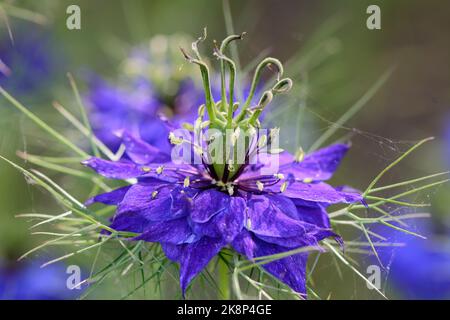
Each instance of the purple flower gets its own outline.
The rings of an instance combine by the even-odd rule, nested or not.
[[[137,183],[95,197],[87,203],[98,202],[118,207],[111,225],[115,230],[133,232],[139,234],[133,239],[160,243],[167,257],[180,264],[180,282],[183,293],[191,281],[223,247],[230,246],[249,259],[280,253],[303,247],[316,247],[322,239],[335,235],[331,229],[326,209],[330,204],[355,202],[362,200],[359,194],[340,191],[323,182],[331,177],[348,149],[348,145],[338,144],[322,149],[307,156],[300,162],[296,162],[292,156],[286,153],[281,154],[282,162],[277,175],[260,175],[265,166],[244,165],[239,173],[225,183],[217,183],[217,174],[211,166],[179,164],[172,163],[167,155],[143,141],[125,132],[122,137],[126,150],[127,160],[113,162],[97,158],[88,159],[84,164],[108,179],[124,179],[137,178]],[[308,254],[306,252],[289,256],[263,265],[264,269],[302,295],[306,294],[305,271]]]
[[[90,108],[90,119],[94,132],[99,139],[114,151],[118,150],[121,140],[116,136],[116,132],[123,129],[126,129],[133,133],[142,137],[150,143],[157,145],[161,148],[168,150],[170,146],[165,138],[167,135],[166,128],[156,114],[159,107],[159,101],[155,98],[149,85],[145,82],[141,82],[137,84],[130,89],[114,86],[98,78],[96,78],[91,81],[89,94],[87,98]]]
[[[291,90],[292,82],[289,78],[282,78],[283,68],[278,59],[266,58],[257,67],[245,101],[237,102],[234,95],[235,63],[224,55],[230,41],[241,39],[242,35],[228,36],[215,51],[215,56],[222,61],[220,102],[215,102],[210,82],[209,68],[200,57],[197,46],[205,39],[205,35],[191,45],[195,58],[182,49],[185,59],[200,66],[205,94],[204,105],[198,108],[198,118],[182,134],[178,131],[171,131],[168,137],[171,143],[175,145],[170,155],[125,130],[121,133],[122,143],[125,147],[125,155],[120,161],[114,162],[92,157],[82,163],[106,178],[124,180],[133,179],[135,183],[89,199],[88,204],[96,202],[116,206],[116,215],[112,218],[111,229],[136,233],[133,239],[159,243],[168,258],[180,264],[180,285],[184,295],[189,284],[223,248],[230,247],[250,260],[303,248],[303,251],[263,264],[262,268],[301,295],[306,296],[306,281],[305,270],[309,250],[319,248],[319,242],[328,237],[340,238],[332,231],[326,210],[329,205],[340,203],[353,203],[362,200],[360,194],[346,191],[342,188],[334,188],[325,182],[332,176],[348,149],[347,144],[337,144],[317,151],[305,157],[302,153],[293,156],[277,148],[278,130],[272,130],[266,135],[261,128],[259,118],[274,96]],[[263,93],[255,106],[253,101],[262,70],[269,66],[279,69],[275,85]]]
[[[32,33],[21,31],[21,29],[13,29],[14,41],[10,40],[7,31],[0,35],[0,85],[10,90],[21,94],[26,93],[34,92],[42,88],[45,80],[50,78],[54,70],[57,59],[51,49],[51,44],[47,35],[38,32]]]
[[[394,289],[404,298],[411,299],[446,299],[450,298],[450,242],[448,238],[448,234],[440,234],[433,229],[430,221],[420,221],[417,225],[414,231],[422,235],[427,237],[427,239],[423,239],[387,228],[384,228],[377,232],[387,238],[387,242],[401,243],[405,245],[397,248],[387,247],[376,249],[386,271],[388,282],[393,284]]]
[[[36,261],[9,265],[2,262],[0,264],[0,300],[57,300],[74,299],[78,297],[82,291],[75,288],[69,289],[67,285],[67,278],[69,277],[63,264],[54,264],[41,268],[41,261]]]

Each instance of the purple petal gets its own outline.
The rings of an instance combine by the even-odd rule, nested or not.
[[[257,163],[254,163],[248,166],[245,170],[240,176],[240,180],[251,179],[261,175],[272,175],[280,172],[280,167],[286,165],[291,164],[294,160],[293,156],[287,152],[283,152],[279,154],[261,153],[257,153]],[[264,170],[264,172],[261,171]]]
[[[297,209],[297,215],[295,219],[318,226],[320,228],[327,229],[331,228],[329,217],[324,206],[315,202],[315,205],[296,205]]]
[[[146,226],[144,232],[139,236],[132,239],[135,240],[143,240],[149,242],[161,242],[173,244],[177,244],[190,243],[196,240],[196,236],[192,232],[192,230],[188,223],[186,218],[182,218],[174,220],[159,222],[155,222],[150,224]]]
[[[156,184],[137,184],[132,186],[118,207],[116,216],[114,218],[111,227],[117,230],[142,233],[155,222],[160,222],[172,220],[184,217],[189,213],[191,202],[189,189],[184,191],[181,187],[168,187],[164,185],[160,185]],[[155,196],[154,192],[158,192]]]
[[[144,141],[131,135],[128,131],[124,131],[121,133],[122,141],[125,146],[127,156],[135,163],[138,164],[143,165],[151,163],[164,163],[170,161],[170,155],[163,153],[157,148],[148,144]]]
[[[190,165],[182,164],[176,164],[168,162],[163,164],[159,163],[154,163],[146,165],[138,165],[128,160],[124,159],[117,161],[111,161],[93,157],[81,163],[107,178],[123,180],[133,178],[139,178],[141,179],[147,177],[166,181],[167,182],[176,182],[180,180],[182,181],[186,175],[190,175],[194,176],[198,175],[198,170]],[[159,168],[163,171],[160,173],[156,172]]]
[[[158,116],[153,117],[140,122],[139,127],[139,131],[141,139],[152,145],[159,149],[162,153],[171,154],[172,146],[168,138],[170,131],[173,130],[167,122],[168,121],[163,119]]]
[[[257,196],[253,196],[247,203],[248,208],[247,229],[253,232],[259,238],[271,243],[281,245],[285,247],[314,246],[318,245],[319,241],[334,234],[329,227],[324,228],[313,223],[303,220],[296,207],[289,199],[282,196],[274,196],[261,195]]]
[[[362,200],[361,194],[353,193],[340,192],[324,182],[307,183],[299,182],[294,182],[289,184],[286,190],[282,194],[287,197],[295,199],[301,199],[306,201],[317,202],[325,204],[348,203],[354,203]],[[281,182],[277,184],[266,188],[268,190],[276,193],[280,193]]]
[[[290,217],[298,221],[299,223],[304,225],[306,233],[301,236],[283,237],[285,238],[263,236],[256,234],[257,237],[267,242],[277,244],[286,247],[293,248],[303,246],[318,246],[318,243],[322,240],[329,237],[337,237],[337,235],[332,231],[328,215],[324,207],[320,204],[315,203],[314,205],[302,206],[297,205],[295,209],[295,214],[289,209]],[[272,196],[272,203],[274,199],[285,198],[278,196]]]
[[[114,135],[114,131],[119,130],[126,129],[139,134],[139,127],[141,123],[145,123],[147,127],[153,127],[154,115],[161,103],[156,99],[148,82],[139,80],[126,87],[119,87],[106,82],[102,79],[96,77],[91,80],[89,85],[90,91],[86,98],[88,100],[90,108],[90,118],[94,132],[105,144],[115,152],[119,147],[121,143],[121,139]]]
[[[93,157],[81,163],[92,169],[101,175],[107,178],[114,179],[125,179],[134,178],[144,173],[140,167],[133,163],[128,161],[120,161],[116,162]]]
[[[244,226],[246,203],[244,199],[240,197],[231,197],[227,195],[230,200],[228,201],[229,205],[219,213],[213,216],[211,219],[204,223],[195,223],[193,226],[195,233],[200,236],[206,236],[223,239],[228,243],[234,239],[238,233],[240,233]]]
[[[285,175],[292,174],[297,179],[311,179],[314,181],[318,181],[327,180],[332,177],[333,174],[337,169],[342,159],[350,147],[346,144],[336,144],[331,146],[321,149],[306,156],[304,160],[300,162],[291,162],[290,164],[282,165],[279,171]]]
[[[199,241],[189,244],[185,244],[176,246],[163,243],[162,246],[164,251],[169,259],[173,260],[180,263],[180,285],[184,296],[187,287],[193,278],[203,270],[214,256],[217,255],[226,244],[223,240],[206,237],[202,237]]]
[[[296,254],[261,265],[266,271],[283,282],[284,283],[303,296],[306,297],[306,268],[308,253],[305,252]],[[272,255],[289,251],[290,249],[274,244],[268,243],[253,236],[252,236],[250,232],[243,231],[234,241],[232,245],[237,252],[244,255],[250,260],[254,258]]]
[[[118,213],[129,212],[135,212],[145,217],[150,221],[164,221],[179,218],[188,214],[192,200],[192,191],[188,189],[185,190],[178,186],[169,186],[165,184],[158,183],[150,184],[145,184],[139,183],[131,187],[118,207]]]
[[[177,262],[181,259],[181,255],[184,247],[183,245],[177,245],[170,243],[166,243],[162,242],[161,245],[161,247],[165,254],[167,258],[175,262]]]
[[[200,180],[204,179],[200,174],[198,170],[190,165],[184,164],[177,164],[168,162],[163,164],[149,164],[142,167],[143,174],[139,178],[138,176],[138,181],[144,182],[148,179],[152,180],[155,179],[161,180],[172,183],[182,182],[185,178],[185,177],[189,176],[191,180]],[[159,169],[162,169],[161,173],[157,173]]]
[[[228,194],[219,191],[215,189],[210,189],[202,192],[197,195],[194,200],[192,210],[190,216],[193,222],[202,223],[207,222],[212,217],[217,214],[229,208],[231,198]]]
[[[88,206],[93,204],[94,203],[102,203],[108,205],[118,205],[123,199],[125,195],[130,188],[132,186],[126,186],[119,188],[109,192],[97,195],[87,200],[85,204]]]

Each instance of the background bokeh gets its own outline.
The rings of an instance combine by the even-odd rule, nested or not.
[[[5,22],[0,18],[0,59],[5,60],[8,54],[27,57],[43,55],[47,59],[44,74],[30,68],[24,70],[20,76],[36,84],[32,89],[21,90],[20,86],[0,78],[1,84],[29,108],[44,118],[56,128],[63,130],[68,124],[58,116],[51,105],[54,100],[63,101],[68,108],[76,108],[65,73],[74,74],[82,91],[87,86],[83,81],[90,72],[113,80],[119,78],[118,65],[129,53],[130,48],[155,35],[181,33],[197,37],[205,25],[208,29],[209,42],[204,52],[211,52],[211,39],[220,40],[230,33],[224,14],[229,6],[235,32],[247,31],[246,37],[238,46],[241,65],[245,66],[264,51],[288,63],[286,73],[294,78],[296,100],[285,106],[281,102],[268,116],[282,123],[282,142],[292,150],[301,144],[306,150],[318,137],[366,94],[381,76],[391,69],[392,75],[364,105],[328,142],[339,139],[351,139],[353,147],[334,180],[337,185],[342,182],[363,189],[378,172],[418,140],[432,136],[436,138],[406,160],[386,178],[385,183],[413,178],[450,169],[450,139],[445,136],[450,127],[450,76],[449,67],[450,3],[441,0],[421,1],[417,0],[375,1],[355,0],[281,1],[216,1],[204,0],[188,1],[100,0],[68,1],[42,0],[38,1],[0,1],[0,5],[12,5],[38,13],[46,18],[45,24],[31,22],[12,16],[7,18],[16,44],[32,36],[39,46],[19,52],[18,46],[12,48]],[[20,255],[43,240],[39,235],[31,236],[28,221],[15,218],[15,214],[31,212],[57,213],[59,209],[44,192],[27,183],[23,176],[5,163],[0,162],[0,259],[12,270],[23,268],[14,262]],[[16,155],[16,150],[58,150],[57,145],[5,101],[0,98],[0,155],[23,163]],[[341,279],[332,259],[322,258],[313,278],[321,296],[336,299],[379,298],[351,272],[344,269]],[[450,190],[443,185],[421,195],[432,204],[433,223],[445,231],[448,223]],[[71,4],[80,5],[82,15],[82,29],[70,31],[66,27],[66,7]],[[366,7],[375,3],[381,7],[382,30],[366,29]],[[81,199],[88,197],[85,187],[72,179],[59,175],[57,180]],[[96,291],[93,297],[101,298],[116,297],[111,291],[114,285],[112,281]],[[89,270],[93,256],[86,253],[69,261]],[[385,285],[391,297],[406,297],[394,287]],[[37,253],[37,259],[54,253],[47,248],[45,253]],[[64,248],[55,248],[57,252],[64,253]],[[350,238],[359,236],[348,234]]]

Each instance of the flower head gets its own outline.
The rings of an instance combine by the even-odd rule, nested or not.
[[[6,299],[11,300],[54,300],[75,299],[80,295],[81,290],[75,288],[69,289],[67,285],[67,271],[64,264],[53,264],[44,268],[41,268],[42,261],[36,260],[25,264],[7,263],[7,261],[0,261],[0,300]]]
[[[6,31],[0,34],[0,85],[15,92],[24,93],[34,92],[42,87],[45,79],[49,79],[55,67],[55,63],[56,57],[53,56],[48,37],[40,32],[33,33],[25,32],[20,31],[14,33],[14,40],[11,40]]]
[[[242,36],[229,36],[215,53],[222,63],[221,72],[229,71],[229,85],[226,89],[226,77],[222,76],[222,101],[214,102],[211,92],[209,70],[198,52],[197,46],[204,37],[192,44],[195,57],[182,50],[187,60],[200,66],[205,92],[205,105],[199,108],[199,117],[184,135],[170,134],[170,140],[176,145],[170,155],[125,131],[121,135],[126,157],[117,163],[92,157],[83,163],[108,179],[133,179],[135,183],[92,198],[88,203],[98,202],[118,207],[110,228],[136,233],[133,239],[160,243],[167,257],[180,264],[180,282],[183,293],[193,278],[204,269],[210,260],[226,247],[232,247],[235,251],[251,260],[259,257],[281,253],[300,248],[317,248],[320,241],[335,234],[331,228],[326,209],[329,205],[339,203],[351,203],[362,200],[358,193],[345,192],[324,182],[332,176],[348,149],[347,144],[338,144],[317,151],[301,158],[290,155],[277,147],[277,129],[264,133],[260,127],[259,116],[275,95],[289,90],[293,82],[287,78],[281,78],[283,71],[281,63],[274,58],[266,58],[256,69],[254,79],[248,96],[241,106],[233,99],[235,70],[234,62],[224,55],[229,42]],[[305,271],[308,253],[302,252],[266,263],[262,267],[301,295],[306,295],[306,280]],[[278,70],[278,77],[275,85],[264,93],[255,107],[250,105],[263,68],[273,64]],[[183,157],[173,158],[180,150]]]
[[[391,228],[379,228],[380,234],[386,238],[388,242],[400,243],[404,246],[398,248],[384,247],[377,250],[381,261],[386,270],[389,281],[402,297],[409,299],[448,299],[450,295],[450,242],[448,236],[448,228],[439,232],[435,229],[430,221],[417,221],[415,231],[428,239],[424,239],[404,233],[399,232]]]

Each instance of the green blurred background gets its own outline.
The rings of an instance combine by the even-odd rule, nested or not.
[[[75,106],[66,76],[67,71],[79,76],[86,69],[112,79],[118,78],[118,65],[127,55],[131,47],[159,34],[183,33],[196,37],[207,26],[209,41],[224,38],[229,32],[224,14],[229,6],[235,32],[247,31],[247,36],[238,46],[241,63],[244,67],[264,50],[284,62],[290,61],[285,73],[294,77],[299,99],[285,108],[280,104],[273,112],[276,120],[281,121],[283,142],[292,150],[300,144],[306,149],[347,110],[359,100],[387,70],[393,70],[391,77],[350,121],[328,141],[350,136],[353,147],[334,181],[363,189],[378,172],[419,139],[432,136],[437,139],[409,158],[386,179],[386,183],[446,170],[444,150],[450,146],[443,138],[444,129],[450,125],[450,70],[448,62],[450,55],[450,3],[442,0],[422,1],[417,0],[373,1],[358,0],[234,1],[227,2],[206,0],[187,1],[101,0],[43,1],[3,1],[41,14],[49,20],[45,25],[33,24],[14,17],[8,17],[12,32],[25,28],[29,32],[42,32],[48,34],[58,65],[51,78],[34,96],[18,97],[57,128],[64,129],[66,123],[60,119],[51,106],[53,99],[63,100],[69,108]],[[14,218],[15,214],[29,212],[46,212],[55,213],[59,210],[44,192],[28,184],[22,175],[3,162],[0,166],[0,257],[14,259],[44,239],[37,236],[29,236],[28,222]],[[0,155],[21,162],[15,151],[32,149],[36,152],[53,148],[54,141],[50,140],[26,118],[14,110],[4,99],[0,99]],[[323,260],[314,277],[321,294],[333,298],[376,298],[354,274],[344,270],[344,281],[337,276],[332,261]],[[448,191],[445,186],[427,193],[426,197],[437,198],[434,215],[446,217]],[[81,7],[82,30],[66,29],[66,9],[72,3]],[[380,5],[382,30],[366,29],[366,8],[372,4]],[[57,176],[57,180],[81,199],[87,195],[84,188],[67,177]],[[93,256],[86,255],[75,261],[88,266]],[[106,286],[96,297],[114,297]],[[0,23],[0,31],[3,39],[7,32],[5,25]],[[297,117],[298,108],[305,108],[301,118]],[[285,126],[288,132],[283,136]]]

